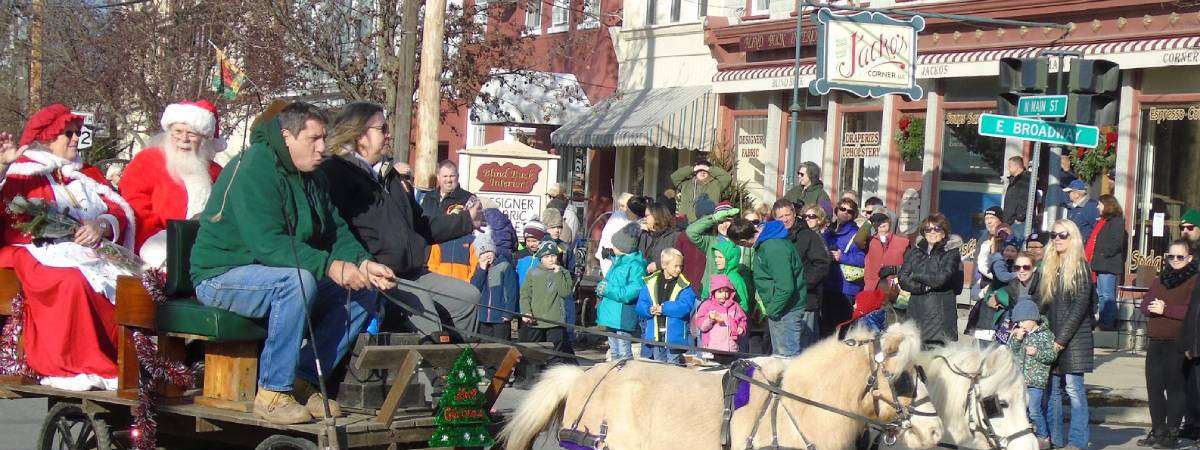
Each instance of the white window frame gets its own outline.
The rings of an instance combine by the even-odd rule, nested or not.
[[[756,16],[761,15],[769,15],[770,13],[771,0],[751,0],[751,8],[750,15]],[[765,6],[760,4],[760,2],[765,3]]]
[[[474,2],[476,13],[473,18],[475,22],[483,26],[483,31],[487,31],[488,23],[488,8],[490,0],[475,0]]]
[[[530,0],[526,3],[525,24],[525,34],[538,35],[542,33],[542,12],[543,0]],[[532,21],[531,19],[536,19]]]
[[[645,26],[652,26],[657,24],[657,14],[658,0],[646,0],[645,15]]]
[[[602,8],[602,0],[583,0],[583,13],[581,19],[577,25],[577,29],[586,29],[599,27]]]
[[[668,21],[671,23],[677,23],[684,20],[684,0],[670,0],[670,9],[668,13]]]
[[[559,33],[568,31],[570,23],[570,17],[569,0],[553,0],[551,22],[550,26],[547,30],[547,33]]]

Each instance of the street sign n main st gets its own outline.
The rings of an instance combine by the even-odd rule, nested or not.
[[[1046,118],[1055,118],[1064,117],[1067,113],[1068,95],[1044,95],[1036,96],[1020,97],[1018,101],[1017,116],[1023,117]]]
[[[1055,144],[1092,148],[1099,144],[1099,129],[1093,126],[1051,122],[1035,119],[987,114],[981,114],[978,130],[980,135],[1002,138],[1010,138]]]

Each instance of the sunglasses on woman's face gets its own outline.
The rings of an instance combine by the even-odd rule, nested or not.
[[[81,130],[75,129],[69,129],[64,131],[64,136],[71,138],[82,135],[81,134]]]
[[[808,220],[815,220],[820,218],[817,214],[804,214],[799,217],[801,217]]]
[[[751,220],[749,221],[752,225],[757,226],[759,225],[763,222],[760,220]]]
[[[1051,236],[1056,240],[1065,240],[1069,239],[1070,236],[1068,232],[1062,232],[1058,233],[1051,233]]]
[[[939,226],[928,226],[922,230],[926,233],[943,233],[943,229]]]
[[[1033,270],[1033,266],[1031,265],[1014,265],[1014,269],[1017,271],[1022,272],[1028,272]]]
[[[1166,260],[1171,261],[1185,261],[1189,255],[1169,254],[1168,254],[1164,256]]]

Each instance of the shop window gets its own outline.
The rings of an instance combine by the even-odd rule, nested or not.
[[[896,151],[899,152],[905,171],[918,172],[923,171],[923,161],[926,138],[925,133],[926,123],[924,114],[901,114],[896,125],[896,133],[894,137]]]
[[[1135,208],[1128,208],[1127,216],[1133,224],[1134,238],[1134,250],[1144,255],[1151,253],[1160,256],[1165,254],[1170,242],[1179,237],[1179,219],[1186,210],[1200,206],[1200,190],[1195,188],[1200,185],[1200,103],[1182,105],[1149,107],[1142,110],[1142,130],[1135,202]],[[1155,228],[1156,215],[1161,226]]]
[[[944,83],[945,95],[945,101],[949,102],[964,101],[994,101],[1000,92],[999,90],[998,77],[967,77],[963,78],[956,78],[948,80]]]
[[[755,16],[764,15],[769,15],[770,11],[770,0],[751,0],[751,15]]]
[[[535,0],[525,4],[526,9],[525,26],[527,34],[540,34],[542,30],[541,26],[542,18],[542,0]]]
[[[826,123],[824,115],[801,115],[797,128],[798,132],[797,152],[789,153],[784,180],[784,192],[797,184],[797,173],[800,166],[805,162],[813,162],[819,165],[823,165],[826,133]],[[791,127],[791,120],[789,115],[786,119],[787,129],[782,141],[786,144],[790,139],[786,133],[790,133]]]
[[[682,150],[666,149],[657,149],[657,165],[655,185],[657,188],[648,193],[656,195],[656,199],[661,199],[666,189],[673,189],[674,187],[671,182],[671,174],[681,166],[681,156]]]
[[[776,159],[774,152],[769,152],[766,146],[767,128],[768,121],[766,116],[743,116],[735,118],[735,156],[736,160],[735,179],[740,183],[745,182],[747,191],[755,198],[766,200],[767,168],[767,161]],[[776,181],[772,178],[772,184]]]
[[[846,113],[843,117],[843,129],[840,146],[841,167],[838,184],[840,192],[853,191],[859,193],[868,191],[873,192],[877,190],[880,170],[884,166],[879,156],[883,112],[862,112],[860,113]]]
[[[770,102],[770,93],[766,92],[756,92],[752,93],[744,93],[735,95],[734,106],[734,110],[763,110],[767,109]]]
[[[978,135],[979,116],[992,110],[950,110],[945,113],[941,160],[935,163],[941,170],[937,208],[949,219],[953,232],[968,240],[972,239],[983,229],[982,212],[988,207],[1001,205],[1002,199],[1006,140]]]
[[[1200,77],[1196,77],[1195,66],[1177,66],[1159,68],[1143,69],[1143,78],[1141,84],[1142,94],[1170,94],[1186,92],[1200,92]]]

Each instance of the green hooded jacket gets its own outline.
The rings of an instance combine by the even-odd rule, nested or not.
[[[251,132],[251,146],[232,160],[213,185],[211,198],[200,217],[200,228],[190,256],[192,281],[196,284],[238,267],[255,264],[274,267],[298,267],[309,272],[318,280],[326,277],[326,272],[332,261],[339,260],[357,265],[371,257],[352,234],[329,198],[327,179],[318,172],[301,173],[295,166],[282,136],[278,118],[260,124]]]

